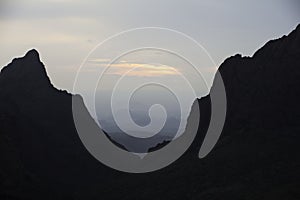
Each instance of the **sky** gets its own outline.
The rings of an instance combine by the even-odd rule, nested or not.
[[[239,53],[250,56],[268,40],[280,37],[294,29],[300,21],[300,3],[296,0],[258,0],[254,1],[238,0],[223,1],[219,0],[189,0],[185,1],[173,0],[156,1],[134,0],[117,1],[113,0],[26,0],[0,0],[0,66],[5,66],[15,57],[24,55],[28,49],[36,48],[40,53],[50,78],[56,87],[72,91],[76,73],[89,52],[98,44],[113,35],[126,30],[143,27],[159,27],[176,30],[189,36],[201,44],[209,53],[217,66],[223,62],[226,57]],[[153,67],[147,63],[144,73],[157,73]],[[107,57],[98,54],[94,59],[103,62]],[[176,73],[165,66],[162,73]],[[126,43],[134,42],[135,39],[129,38]],[[149,36],[153,41],[162,39]],[[135,72],[135,75],[140,76],[142,72]],[[190,47],[183,42],[181,46]],[[142,64],[135,61],[134,65]],[[177,43],[170,40],[170,44]],[[120,71],[114,71],[113,73],[120,73]],[[120,67],[121,63],[116,63]],[[129,65],[125,63],[123,66]]]

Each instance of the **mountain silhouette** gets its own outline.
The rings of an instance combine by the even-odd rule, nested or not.
[[[114,170],[102,164],[90,155],[83,145],[76,131],[72,111],[72,99],[76,99],[82,107],[83,115],[90,117],[81,97],[55,88],[51,83],[49,78],[36,50],[30,50],[24,57],[15,59],[0,71],[0,199],[252,199],[300,199],[300,175],[299,141],[300,124],[300,87],[300,25],[287,36],[268,42],[251,57],[236,55],[225,60],[218,69],[225,84],[227,100],[227,116],[221,137],[211,153],[203,159],[198,158],[199,150],[210,122],[211,114],[211,100],[209,95],[198,100],[201,112],[197,135],[191,146],[179,159],[169,166],[156,172],[141,174],[129,174]],[[215,82],[210,91],[215,90]],[[149,150],[154,150],[162,144]]]

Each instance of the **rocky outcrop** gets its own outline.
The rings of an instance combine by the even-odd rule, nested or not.
[[[243,57],[240,55],[236,55],[225,60],[219,69],[225,84],[228,104],[227,124],[230,128],[263,128],[267,129],[272,128],[280,128],[298,126],[300,118],[300,107],[298,103],[300,94],[300,69],[299,71],[300,63],[300,26],[299,26],[287,36],[274,40],[268,42],[251,57]]]

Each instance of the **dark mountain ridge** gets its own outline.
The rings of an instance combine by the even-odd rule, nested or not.
[[[300,72],[299,68],[300,58],[300,29],[300,25],[287,36],[274,40],[268,42],[251,57],[242,57],[238,55],[229,58],[220,66],[219,70],[223,78],[228,98],[228,117],[235,126],[240,123],[242,127],[250,126],[254,128],[260,127],[267,128],[298,126],[298,122],[300,115],[298,103],[300,79]],[[236,112],[240,121],[233,121]],[[241,116],[245,117],[242,120]]]
[[[166,168],[152,173],[140,174],[127,174],[110,169],[94,159],[87,151],[80,141],[74,125],[72,111],[72,98],[78,98],[84,108],[82,98],[54,88],[48,77],[44,66],[41,62],[37,50],[31,50],[22,58],[15,59],[7,66],[1,69],[0,77],[0,199],[125,199],[258,199],[299,199],[300,175],[299,142],[300,98],[300,25],[287,36],[269,42],[251,57],[234,56],[226,59],[219,69],[225,85],[227,98],[227,116],[221,138],[211,153],[203,159],[198,159],[198,153],[210,121],[210,95],[198,100],[201,112],[198,133],[193,143],[183,156]]]

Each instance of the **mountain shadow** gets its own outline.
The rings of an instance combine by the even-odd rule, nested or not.
[[[76,131],[72,113],[72,98],[76,98],[85,110],[83,114],[88,115],[82,99],[79,95],[74,95],[55,89],[50,80],[36,50],[29,51],[24,57],[15,59],[0,71],[0,199],[250,199],[300,199],[300,160],[299,156],[300,122],[300,25],[287,36],[268,42],[251,57],[236,55],[225,60],[219,68],[225,86],[227,98],[227,115],[222,135],[212,152],[202,160],[198,158],[199,150],[210,122],[211,112],[211,101],[209,95],[198,100],[201,112],[199,127],[196,138],[183,156],[169,166],[156,172],[141,174],[130,174],[116,171],[102,164],[90,155],[83,145]],[[213,84],[211,92],[216,88]]]

